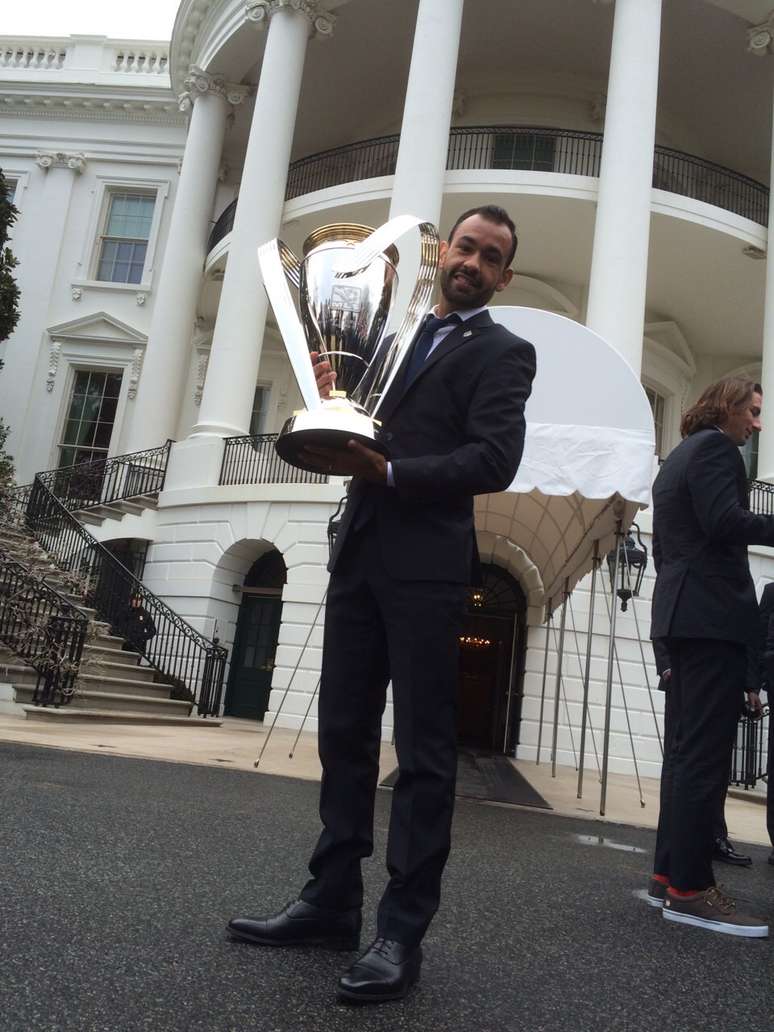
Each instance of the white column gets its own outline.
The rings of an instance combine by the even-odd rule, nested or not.
[[[402,214],[414,214],[437,224],[440,217],[443,193],[464,0],[420,0],[413,45],[390,212],[390,218]]]
[[[268,302],[260,281],[257,254],[258,246],[279,233],[306,48],[311,27],[321,32],[330,32],[330,20],[309,0],[305,0],[296,7],[286,6],[283,0],[259,0],[248,9],[255,21],[270,23],[245,160],[225,274],[199,416],[192,436],[230,436],[248,434]]]
[[[645,311],[659,61],[662,0],[616,0],[598,199],[587,312],[587,325],[611,343],[639,375],[641,364]]]
[[[157,446],[176,435],[183,391],[188,377],[192,336],[214,197],[221,161],[223,141],[230,105],[241,102],[247,91],[244,87],[229,87],[220,76],[214,76],[193,67],[185,81],[187,89],[181,98],[180,109],[192,111],[166,247],[154,305],[144,366],[136,403],[129,451]]]
[[[765,286],[761,381],[763,396],[762,430],[758,444],[758,479],[774,483],[774,195],[770,188]],[[764,57],[774,52],[774,13],[767,22],[748,31],[748,50],[757,56]],[[772,102],[772,126],[770,187],[774,187],[774,96]]]

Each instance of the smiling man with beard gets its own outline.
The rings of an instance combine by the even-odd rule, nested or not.
[[[513,480],[521,458],[525,433],[524,409],[535,372],[535,348],[494,322],[484,306],[508,285],[517,242],[514,224],[504,209],[488,205],[463,213],[440,249],[441,297],[416,337],[379,410],[382,437],[391,458],[350,440],[347,452],[310,448],[306,457],[327,472],[353,478],[330,562],[318,718],[320,756],[323,768],[320,807],[323,829],[309,865],[311,877],[297,900],[271,918],[233,918],[228,929],[233,938],[268,946],[315,945],[335,949],[358,948],[363,894],[360,860],[371,855],[382,714],[391,681],[399,775],[393,793],[387,855],[389,880],[378,909],[376,939],[339,980],[338,996],[345,1001],[376,1002],[402,997],[419,977],[422,955],[420,943],[439,904],[442,872],[449,852],[456,769],[456,707],[459,636],[463,628],[469,587],[478,575],[473,496],[505,490]],[[336,379],[326,361],[315,368],[321,396],[327,396]]]

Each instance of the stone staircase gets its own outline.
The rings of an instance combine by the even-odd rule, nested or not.
[[[67,704],[57,707],[32,705],[32,697],[38,677],[37,672],[0,643],[0,681],[13,685],[14,701],[27,719],[63,723],[86,721],[147,725],[174,725],[216,727],[222,722],[212,718],[202,719],[190,716],[191,702],[173,697],[174,691],[153,668],[145,663],[137,652],[124,650],[125,639],[113,633],[109,625],[96,619],[96,611],[85,604],[72,578],[58,568],[31,535],[17,528],[0,525],[0,549],[28,569],[30,573],[61,593],[89,618],[91,633],[84,648],[76,692]]]
[[[90,506],[86,508],[75,510],[73,514],[84,525],[100,526],[108,519],[121,521],[125,515],[141,515],[146,509],[153,509],[157,507],[158,493],[153,493],[134,496],[129,499],[121,499],[108,503]]]

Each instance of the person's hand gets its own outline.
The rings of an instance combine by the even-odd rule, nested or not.
[[[661,677],[664,682],[670,682],[672,674],[671,669],[672,668],[668,668],[662,672]]]
[[[320,360],[320,356],[319,352],[313,351],[309,353],[313,363],[315,377],[320,398],[327,399],[330,395],[331,390],[335,389],[336,375],[327,359]]]
[[[750,714],[753,719],[760,719],[763,714],[763,706],[761,702],[759,693],[751,691],[747,691],[747,703]]]
[[[387,483],[387,463],[384,457],[378,452],[365,446],[354,440],[349,440],[345,451],[309,445],[302,450],[301,455],[308,464],[317,467],[320,472],[336,476],[348,476],[359,477],[373,483]]]

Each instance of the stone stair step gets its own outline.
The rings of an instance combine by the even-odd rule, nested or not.
[[[143,508],[157,508],[158,504],[158,494],[144,494],[131,497],[132,502],[143,506]]]
[[[147,507],[132,500],[126,499],[122,499],[114,504],[119,508],[126,514],[141,515]]]
[[[100,661],[131,670],[138,668],[138,654],[127,651],[122,651],[120,645],[117,647],[98,644],[99,638],[84,647],[84,658],[93,657],[96,661]]]
[[[78,510],[75,514],[79,519],[83,517],[84,513],[101,517],[103,519],[122,519],[125,514],[124,510],[114,503],[103,503],[90,507],[85,510]]]
[[[169,693],[170,685],[155,680],[157,673],[153,668],[146,666],[129,666],[102,658],[88,657],[89,665],[82,668],[82,679],[115,680],[139,686],[149,684],[159,689],[164,689]]]
[[[104,521],[105,517],[96,515],[90,510],[79,510],[76,514],[79,521],[83,523],[97,526],[101,526]]]
[[[147,690],[145,694],[137,694],[136,686],[130,685],[131,691],[121,691],[119,685],[114,691],[91,688],[81,688],[73,695],[67,705],[73,709],[94,708],[105,710],[119,710],[151,714],[187,714],[190,707],[188,702],[181,700],[175,700],[147,693],[148,685],[139,686]],[[35,684],[22,684],[14,681],[16,701],[22,704],[31,704]],[[108,688],[107,679],[99,684],[104,688]]]
[[[128,711],[112,710],[103,710],[96,708],[86,708],[74,710],[68,706],[56,708],[25,705],[23,707],[26,719],[35,721],[65,724],[69,722],[111,723],[132,724],[143,726],[163,725],[196,728],[218,728],[223,722],[214,718],[187,717],[143,714]]]
[[[97,624],[98,632],[96,637],[90,644],[100,648],[110,649],[121,652],[125,639],[119,636],[113,635],[109,630],[105,631],[101,630],[102,624]]]

